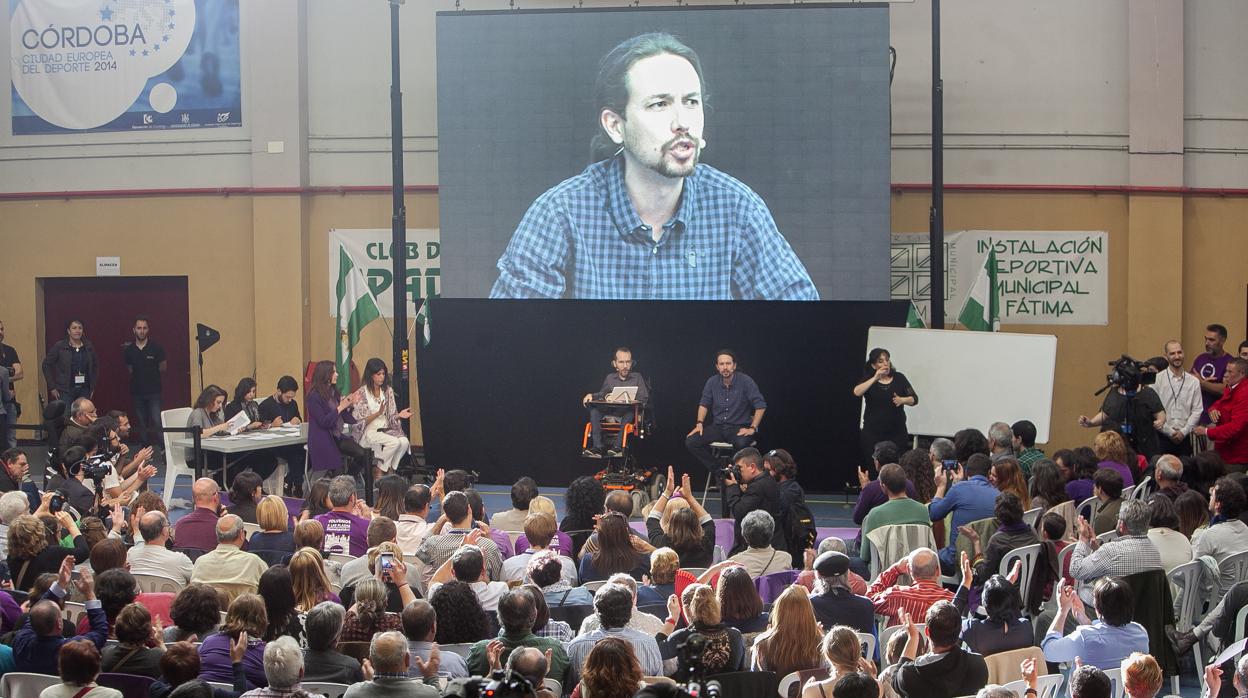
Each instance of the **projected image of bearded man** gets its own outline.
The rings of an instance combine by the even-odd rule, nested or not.
[[[743,182],[698,161],[705,144],[705,85],[699,60],[694,52],[669,34],[646,34],[626,40],[602,58],[595,93],[600,129],[594,140],[596,163],[542,194],[527,211],[498,262],[499,275],[489,295],[495,298],[518,298],[818,300],[818,293],[807,271],[777,227],[764,201]]]

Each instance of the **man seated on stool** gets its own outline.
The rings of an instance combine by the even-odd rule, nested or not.
[[[735,452],[749,446],[754,442],[767,405],[756,383],[747,374],[737,372],[736,356],[731,350],[721,349],[716,356],[717,376],[712,376],[704,386],[697,410],[696,424],[686,437],[686,447],[709,473],[716,473],[718,466],[709,445],[716,442],[729,442]],[[707,423],[708,414],[712,420]]]
[[[633,363],[631,351],[628,347],[620,347],[616,349],[612,363],[616,371],[605,377],[599,391],[595,393],[588,393],[582,398],[583,405],[589,407],[591,431],[591,447],[584,450],[581,455],[588,457],[601,458],[603,453],[603,440],[601,424],[604,417],[616,419],[622,427],[632,422],[635,415],[635,407],[631,404],[625,403],[618,406],[597,404],[589,405],[590,401],[602,401],[613,392],[615,388],[629,387],[636,388],[635,401],[644,406],[648,398],[647,384],[641,374],[632,372]],[[620,444],[605,453],[609,457],[622,457],[622,431]]]

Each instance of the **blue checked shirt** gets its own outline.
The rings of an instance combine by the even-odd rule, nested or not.
[[[540,196],[524,216],[497,265],[500,274],[491,291],[491,298],[553,298],[707,300],[818,300],[818,293],[801,261],[779,231],[764,201],[743,183],[707,165],[699,165],[685,180],[679,208],[655,243],[650,226],[643,223],[631,204],[623,181],[623,158],[617,157],[594,164]]]

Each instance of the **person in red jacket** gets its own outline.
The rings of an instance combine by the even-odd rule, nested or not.
[[[1225,389],[1220,399],[1210,406],[1209,415],[1213,425],[1206,427],[1196,427],[1195,433],[1206,436],[1214,442],[1215,449],[1227,464],[1230,471],[1243,472],[1248,464],[1248,386],[1243,380],[1248,373],[1248,360],[1236,357],[1228,362],[1224,378]]]

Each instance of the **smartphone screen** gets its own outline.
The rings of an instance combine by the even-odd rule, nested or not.
[[[393,553],[380,553],[379,558],[380,564],[382,569],[387,571],[391,569],[393,565]]]

